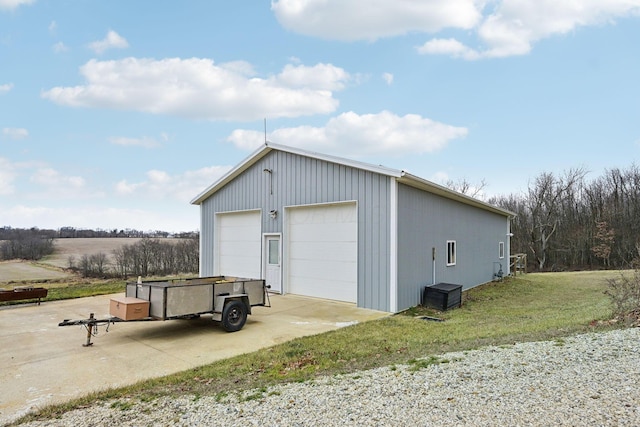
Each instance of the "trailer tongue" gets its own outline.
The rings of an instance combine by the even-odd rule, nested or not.
[[[92,346],[91,337],[96,335],[98,325],[106,325],[108,330],[110,324],[120,322],[162,320],[196,318],[203,314],[212,314],[212,319],[221,323],[226,332],[234,332],[242,329],[253,307],[258,306],[270,307],[266,284],[264,280],[238,278],[221,276],[187,279],[178,279],[163,281],[127,282],[125,296],[112,298],[110,302],[110,318],[96,319],[93,312],[88,319],[76,320],[65,319],[59,326],[83,325],[87,330],[87,339],[84,346]]]

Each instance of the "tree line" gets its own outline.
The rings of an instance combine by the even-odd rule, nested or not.
[[[53,253],[54,249],[54,239],[47,234],[32,230],[16,229],[11,229],[10,233],[3,229],[4,233],[0,233],[0,260],[24,259],[27,260],[37,260],[45,256]]]
[[[115,277],[126,278],[132,276],[161,276],[197,273],[199,269],[199,239],[184,239],[177,241],[145,238],[133,244],[128,244],[113,250],[111,258],[103,252],[89,255],[83,255],[78,261],[73,257],[68,258],[68,265],[70,269],[77,271],[84,277]]]
[[[182,238],[170,239],[145,237],[133,244],[126,244],[108,254],[103,252],[82,255],[78,260],[72,256],[68,258],[68,268],[79,273],[84,277],[102,277],[157,276],[198,273],[199,267],[199,232],[181,233]],[[27,260],[37,260],[54,253],[56,236],[59,231],[37,229],[39,228],[23,229],[4,227],[0,229],[0,260],[22,259]]]
[[[583,168],[570,169],[561,173],[544,172],[531,181],[524,193],[493,197],[488,202],[513,212],[517,215],[511,222],[511,253],[526,253],[530,266],[540,271],[615,268],[630,268],[632,261],[640,254],[640,168],[634,164],[625,169],[616,168],[605,171],[603,175],[591,181],[586,180],[587,171]]]
[[[0,228],[0,241],[16,239],[21,234],[29,234],[37,236],[41,238],[48,238],[52,239],[59,238],[166,238],[170,237],[177,238],[197,238],[199,233],[196,231],[173,233],[160,230],[153,230],[145,231],[127,228],[125,229],[88,229],[72,227],[68,226],[57,229],[41,229],[37,227],[33,227],[28,229],[20,228],[13,228],[9,226],[4,226]]]
[[[527,190],[521,193],[497,196],[486,201],[515,213],[511,223],[511,254],[526,253],[531,268],[541,271],[613,268],[628,268],[640,252],[640,168],[633,164],[625,169],[616,168],[607,170],[602,175],[591,181],[586,180],[587,171],[583,168],[570,169],[561,173],[544,172],[530,181]],[[198,233],[188,233],[183,237],[197,237],[174,243],[147,238],[133,245],[126,245],[114,252],[115,274],[122,276],[198,272]],[[0,229],[0,259],[20,258],[37,259],[53,251],[53,237],[48,230],[22,230],[5,227]],[[107,264],[105,254],[81,259],[75,267],[88,274],[103,274]],[[476,197],[484,183],[480,187],[470,185],[464,181],[446,183],[450,188]],[[68,235],[73,231],[65,228],[56,232]],[[119,230],[110,230],[111,235],[121,235]]]

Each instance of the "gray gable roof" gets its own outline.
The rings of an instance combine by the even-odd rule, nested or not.
[[[268,142],[262,146],[193,199],[190,204],[199,205],[258,161],[274,150],[295,154],[342,165],[368,171],[387,176],[396,178],[398,182],[410,186],[456,201],[509,217],[516,215],[509,211],[457,192],[404,171],[324,154]]]

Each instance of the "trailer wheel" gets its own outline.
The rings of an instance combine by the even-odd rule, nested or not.
[[[227,303],[223,309],[222,318],[222,325],[226,332],[234,332],[243,328],[247,318],[247,309],[245,304],[242,301],[234,300]]]

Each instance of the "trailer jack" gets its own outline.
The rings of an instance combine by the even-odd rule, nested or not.
[[[113,317],[102,319],[96,319],[94,313],[90,313],[89,318],[78,320],[74,320],[66,319],[59,323],[58,326],[72,326],[79,325],[84,326],[87,332],[86,337],[86,341],[83,345],[83,347],[89,347],[93,345],[92,338],[98,335],[98,325],[106,325],[105,332],[109,332],[110,325],[117,322],[121,322],[125,321],[117,317]],[[155,320],[148,317],[148,319],[140,319],[143,320]]]

